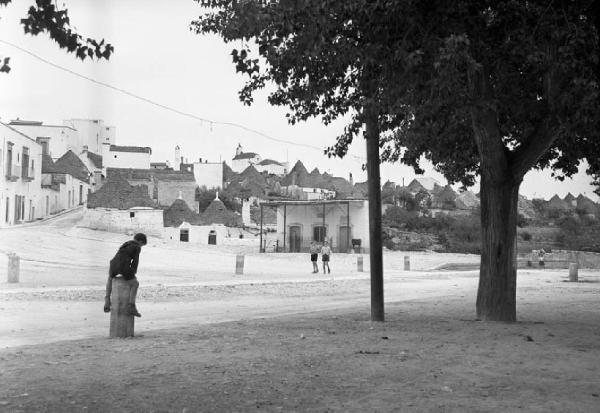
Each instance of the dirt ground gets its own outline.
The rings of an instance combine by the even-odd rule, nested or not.
[[[470,267],[479,260],[476,255],[388,252],[384,254],[386,322],[370,323],[368,261],[365,256],[365,273],[358,272],[355,254],[335,254],[331,275],[314,275],[304,254],[260,254],[247,250],[175,245],[152,240],[142,253],[140,268],[141,289],[138,302],[143,318],[136,320],[136,338],[108,339],[108,316],[101,311],[107,261],[126,236],[76,228],[80,216],[72,214],[40,225],[4,230],[0,232],[0,252],[16,252],[21,258],[21,283],[7,285],[5,259],[0,253],[0,412],[245,412],[249,411],[320,412],[600,412],[600,271],[581,270],[579,283],[569,283],[566,270],[519,270],[517,298],[518,324],[486,323],[474,319],[478,271],[439,271],[450,264]],[[235,257],[242,252],[246,258],[243,277],[234,275]],[[404,270],[404,256],[410,256],[411,271]]]
[[[383,323],[370,323],[368,305],[359,308],[150,331],[131,339],[97,338],[0,349],[0,409],[9,412],[125,412],[299,411],[514,412],[600,412],[600,363],[599,282],[566,283],[562,278],[519,290],[519,322],[514,324],[480,322],[474,319],[472,298],[451,297],[399,302],[387,306],[387,320]]]

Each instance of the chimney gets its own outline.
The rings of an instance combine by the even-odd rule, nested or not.
[[[178,199],[182,199],[182,191],[178,191]]]
[[[350,185],[353,185],[353,177],[352,173],[349,173],[349,181]]]
[[[178,145],[175,147],[174,156],[174,160],[173,169],[175,170],[179,170],[181,161],[180,160],[181,156],[180,155],[180,148]]]
[[[199,163],[202,163],[202,158],[199,158]]]
[[[88,145],[83,145],[83,149],[82,152],[84,153],[88,152]]]

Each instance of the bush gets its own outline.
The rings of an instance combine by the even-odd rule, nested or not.
[[[384,224],[391,227],[400,228],[407,231],[419,233],[428,233],[436,236],[440,245],[448,252],[471,253],[480,253],[481,247],[481,230],[479,217],[473,215],[461,217],[454,217],[443,214],[436,217],[418,216],[418,214],[397,207],[395,208],[389,208],[384,216]],[[422,250],[431,247],[423,242],[413,242],[407,248],[410,250]],[[384,245],[389,249],[393,249],[394,245],[391,240],[383,239]]]
[[[401,207],[394,206],[389,208],[388,208],[382,218],[383,224],[391,227],[398,228],[406,228],[409,222],[410,222],[416,218],[418,218],[418,213],[413,211],[408,211]]]
[[[532,237],[531,233],[524,231],[526,232],[521,233],[521,236],[522,240],[526,241],[530,241],[532,238]]]
[[[600,237],[597,235],[600,234],[600,222],[590,219],[585,218],[581,219],[572,217],[562,217],[557,223],[559,231],[555,239],[564,249],[575,250],[582,250],[584,249],[589,251],[600,252]]]

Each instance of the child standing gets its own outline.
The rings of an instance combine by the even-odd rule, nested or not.
[[[317,261],[318,259],[319,247],[315,241],[313,240],[310,245],[310,254],[311,260],[313,267],[313,273],[318,273],[319,271]]]
[[[322,248],[321,249],[322,258],[323,270],[324,273],[331,273],[329,265],[330,257],[332,253],[331,249],[329,246],[329,242],[325,241]]]
[[[106,288],[104,312],[110,312],[111,302],[112,282],[114,277],[122,276],[125,281],[129,284],[130,288],[129,306],[128,310],[129,314],[139,317],[141,316],[136,307],[135,302],[139,283],[136,276],[139,260],[139,255],[141,251],[141,247],[147,244],[147,239],[146,235],[142,233],[137,233],[132,240],[128,241],[121,245],[115,256],[110,261],[109,273]]]

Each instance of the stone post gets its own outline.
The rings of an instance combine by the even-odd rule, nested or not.
[[[236,267],[235,274],[237,275],[241,275],[243,274],[244,262],[244,255],[237,255],[236,258]]]
[[[126,281],[122,278],[113,278],[112,284],[111,305],[110,328],[110,338],[117,338],[134,337],[134,316],[129,314],[128,307],[129,303],[130,287]]]
[[[363,272],[363,258],[362,256],[358,256],[357,259],[357,272]]]
[[[577,263],[570,263],[569,266],[569,281],[572,282],[578,282],[578,267]]]
[[[404,270],[406,271],[410,271],[410,257],[408,256],[404,256]]]
[[[8,253],[8,270],[7,283],[19,283],[20,261],[20,257],[15,253]]]

